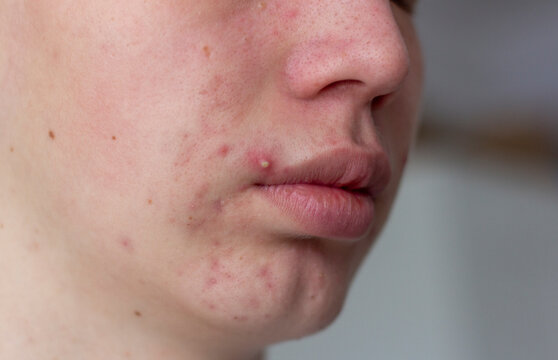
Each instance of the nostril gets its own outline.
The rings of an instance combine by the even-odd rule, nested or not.
[[[395,92],[394,94],[393,92],[388,94],[375,97],[371,102],[371,107],[372,111],[377,111],[391,103],[395,96]]]

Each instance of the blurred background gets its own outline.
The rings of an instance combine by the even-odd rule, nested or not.
[[[343,313],[331,327],[316,336],[275,346],[269,353],[270,360],[345,359],[418,360],[425,359],[558,360],[558,0],[419,0],[416,21],[423,43],[427,72],[423,126],[389,224],[357,276]]]

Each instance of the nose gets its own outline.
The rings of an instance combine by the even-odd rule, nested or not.
[[[301,99],[309,99],[317,96],[326,89],[333,87],[351,88],[351,94],[356,94],[357,100],[368,103],[376,98],[395,92],[406,77],[409,70],[409,57],[406,45],[397,25],[389,0],[308,0],[299,5],[304,10],[300,12],[309,15],[301,20],[301,30],[297,35],[298,39],[287,59],[286,66],[286,75],[287,87],[292,95]]]

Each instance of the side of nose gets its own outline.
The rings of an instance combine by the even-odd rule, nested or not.
[[[385,0],[360,0],[346,1],[332,0],[318,1],[308,0],[299,5],[312,16],[310,24],[298,34],[300,39],[295,43],[288,56],[285,69],[287,86],[292,96],[303,99],[313,98],[325,89],[340,85],[350,85],[352,91],[358,93],[359,101],[370,102],[375,98],[395,92],[406,77],[409,70],[409,57],[406,45],[397,25],[389,2]],[[309,9],[313,4],[317,8]]]

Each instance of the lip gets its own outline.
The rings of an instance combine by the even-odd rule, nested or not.
[[[344,240],[352,240],[361,238],[367,235],[372,226],[375,215],[374,201],[389,183],[391,172],[388,156],[382,151],[374,153],[364,151],[344,150],[337,150],[319,154],[305,161],[278,169],[272,174],[267,174],[256,184],[261,194],[274,206],[289,219],[294,231],[302,235]]]

